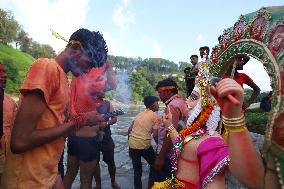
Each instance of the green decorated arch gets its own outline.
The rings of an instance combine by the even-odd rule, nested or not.
[[[270,152],[272,152],[279,175],[282,186],[283,186],[284,176],[284,6],[278,6],[276,7],[266,7],[252,13],[245,15],[241,15],[233,27],[224,30],[222,35],[218,38],[219,44],[212,49],[211,60],[210,66],[214,76],[221,77],[225,73],[232,62],[231,59],[238,55],[245,54],[258,60],[262,63],[271,81],[271,86],[273,91],[272,110],[270,114],[265,136],[264,155],[266,155]]]

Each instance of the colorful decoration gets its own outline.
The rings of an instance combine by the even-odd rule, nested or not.
[[[214,104],[213,103],[209,103],[207,106],[202,109],[200,114],[194,122],[190,125],[189,125],[185,128],[179,132],[180,137],[183,139],[188,135],[192,134],[197,131],[203,126],[204,126],[206,122],[210,116],[214,108]]]
[[[225,30],[219,38],[219,44],[213,48],[211,56],[210,68],[214,76],[222,77],[229,67],[228,63],[233,63],[229,60],[237,55],[244,54],[261,61],[270,78],[273,91],[272,104],[272,109],[268,118],[268,123],[266,131],[263,155],[265,157],[271,155],[275,160],[280,184],[284,189],[284,126],[283,122],[284,110],[284,6],[275,6],[273,7],[267,7],[246,15],[241,15],[233,27]],[[278,146],[272,154],[268,153],[272,147],[277,145]]]

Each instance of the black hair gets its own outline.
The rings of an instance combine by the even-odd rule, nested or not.
[[[148,108],[154,104],[155,102],[159,101],[159,98],[155,96],[145,96],[143,101],[146,108]]]
[[[191,67],[188,67],[184,68],[184,73],[186,73],[191,70]]]
[[[166,78],[166,79],[159,81],[157,85],[156,86],[156,90],[158,90],[158,88],[163,87],[169,86],[173,86],[174,88],[170,90],[173,94],[177,94],[178,92],[178,86],[176,82],[171,78]]]
[[[199,59],[198,58],[198,55],[192,55],[191,54],[190,59],[195,58]]]
[[[106,62],[107,58],[107,54],[108,50],[106,43],[101,33],[98,30],[97,32],[93,31],[93,32],[88,30],[88,29],[81,28],[73,33],[70,37],[69,42],[72,41],[79,41],[84,49],[85,50],[89,53],[88,54],[92,60],[93,67],[99,67],[103,66]],[[69,45],[68,43],[67,47]]]
[[[207,46],[202,46],[204,47],[201,47],[200,46],[199,51],[203,50],[207,50],[207,52],[208,56],[210,52],[210,48]]]

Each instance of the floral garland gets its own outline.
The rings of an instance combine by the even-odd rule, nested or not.
[[[209,103],[208,105],[201,110],[200,114],[194,121],[191,125],[189,125],[185,128],[179,132],[179,136],[183,139],[188,135],[189,135],[195,132],[201,128],[201,127],[205,125],[206,122],[209,118],[211,114],[214,109],[215,105],[213,103]]]
[[[212,134],[213,136],[216,130],[219,125],[220,117],[220,111],[221,111],[219,106],[215,106],[215,107],[206,123],[207,133],[212,136]]]
[[[202,108],[202,109],[199,116],[190,124],[185,128],[179,132],[179,136],[177,137],[173,148],[170,154],[171,166],[172,177],[166,180],[166,182],[160,183],[156,183],[156,188],[159,189],[167,188],[168,189],[173,189],[177,187],[180,183],[176,178],[176,173],[178,168],[178,164],[179,158],[183,150],[184,144],[188,142],[193,139],[198,139],[202,136],[207,133],[205,128],[201,128],[206,125],[206,123],[215,107],[214,103],[209,103],[206,107]]]
[[[202,109],[202,105],[200,99],[199,101],[190,113],[190,115],[187,121],[187,125],[189,125],[193,123],[193,121],[197,118],[200,113]]]

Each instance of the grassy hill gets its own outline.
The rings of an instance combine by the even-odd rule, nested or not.
[[[28,69],[31,64],[35,59],[30,55],[22,52],[7,45],[1,44],[0,45],[0,63],[4,64],[6,72],[8,76],[7,86],[6,87],[5,91],[8,93],[13,94],[17,94],[20,86],[25,76]]]

